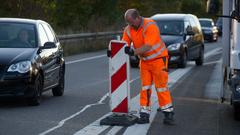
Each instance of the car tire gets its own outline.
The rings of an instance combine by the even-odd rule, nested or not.
[[[42,92],[43,86],[43,79],[41,75],[39,73],[36,78],[34,83],[34,87],[32,89],[34,94],[33,95],[33,96],[28,98],[27,100],[28,104],[32,106],[36,106],[40,105],[41,101]]]
[[[233,104],[235,105],[233,105],[234,111],[234,119],[238,121],[240,121],[240,105]]]
[[[65,69],[61,68],[60,73],[59,81],[58,85],[54,88],[52,88],[53,97],[54,96],[62,96],[64,92],[64,85],[65,81],[64,76],[64,70]]]
[[[204,59],[204,49],[202,47],[199,54],[199,58],[196,59],[195,62],[196,65],[199,66],[203,65]]]
[[[216,38],[215,37],[214,42],[217,42],[218,38],[218,34],[217,33],[215,34]]]
[[[180,61],[178,65],[179,68],[185,68],[187,63],[187,54],[185,50],[180,57]]]

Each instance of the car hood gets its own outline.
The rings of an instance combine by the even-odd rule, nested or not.
[[[201,27],[203,31],[206,30],[212,30],[212,28],[210,27]]]
[[[37,50],[37,48],[0,48],[0,64],[3,65],[9,65],[16,62],[20,61],[29,60],[33,57],[33,55]]]
[[[161,35],[162,40],[164,41],[166,46],[168,46],[172,44],[178,43],[182,43],[183,41],[183,36],[169,35]]]

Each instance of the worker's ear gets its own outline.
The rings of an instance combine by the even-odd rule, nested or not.
[[[207,0],[207,10],[206,8],[207,13],[211,14],[215,14],[215,16],[218,12],[219,10],[219,0]]]

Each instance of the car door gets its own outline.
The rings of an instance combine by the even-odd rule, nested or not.
[[[192,17],[189,18],[192,28],[192,29],[194,33],[191,43],[192,42],[192,44],[190,46],[189,52],[191,57],[189,58],[192,59],[197,58],[199,55],[199,50],[200,46],[199,41],[200,38],[198,37],[200,36],[199,33],[200,32],[198,26]]]
[[[58,55],[58,49],[56,46],[55,48],[45,49],[41,50],[40,56],[41,56],[43,61],[42,62],[42,66],[44,77],[44,89],[47,89],[54,86],[58,84],[59,72],[59,67],[60,67]],[[42,23],[44,24],[39,24],[39,31],[41,46],[45,46],[43,45],[47,42],[56,42],[53,35],[52,36],[51,31],[46,24]]]
[[[188,54],[188,59],[192,59],[191,58],[193,54],[192,53],[192,49],[194,44],[193,40],[194,42],[194,35],[188,35],[187,32],[187,28],[193,29],[192,28],[192,27],[189,20],[185,20],[184,23],[184,29],[186,30],[184,30],[186,34],[185,35],[184,39],[184,43],[187,47],[188,48],[188,52],[187,56]]]

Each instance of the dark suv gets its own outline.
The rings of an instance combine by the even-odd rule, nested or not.
[[[151,17],[151,18],[156,21],[157,24],[160,30],[162,40],[164,41],[168,49],[169,55],[169,64],[177,64],[179,68],[180,67],[183,68],[186,66],[187,60],[191,60],[195,61],[196,65],[202,65],[204,60],[204,42],[203,35],[202,33],[200,24],[197,17],[191,14],[157,14]],[[131,64],[132,66],[136,66],[138,59],[132,57],[130,58]]]

